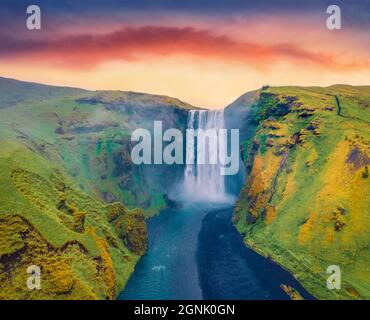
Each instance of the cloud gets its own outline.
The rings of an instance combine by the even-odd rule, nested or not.
[[[331,70],[356,70],[370,65],[368,61],[361,62],[343,61],[338,57],[329,53],[312,51],[293,43],[263,44],[255,42],[247,42],[233,39],[229,36],[219,35],[205,29],[198,29],[191,27],[183,27],[145,26],[147,27],[128,27],[102,34],[77,34],[69,35],[51,34],[30,39],[16,39],[5,35],[1,36],[0,58],[9,60],[13,59],[45,63],[71,69],[88,69],[93,68],[105,62],[114,61],[138,61],[153,58],[180,56],[192,56],[205,59],[217,59],[223,61],[234,61],[258,68],[265,68],[274,63],[283,62],[316,66]]]

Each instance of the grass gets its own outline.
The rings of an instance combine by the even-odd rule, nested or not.
[[[0,233],[0,278],[1,284],[0,299],[114,299],[121,291],[132,273],[137,262],[146,249],[146,228],[144,217],[156,214],[166,206],[162,192],[145,185],[142,171],[129,163],[130,133],[134,128],[149,126],[153,120],[153,112],[160,110],[160,117],[176,111],[191,108],[191,106],[173,98],[127,92],[93,92],[76,89],[51,87],[0,78]],[[42,290],[30,292],[25,285],[28,275],[25,271],[30,264],[41,266]],[[119,201],[125,205],[114,202]]]
[[[33,293],[26,288],[23,281],[27,274],[21,270],[26,270],[27,263],[39,265],[44,273],[52,275],[43,278],[43,288],[34,298],[109,298],[114,298],[116,293],[120,291],[132,272],[139,255],[129,251],[119,239],[114,227],[107,219],[109,206],[83,192],[62,170],[26,148],[22,145],[7,141],[2,141],[3,148],[0,152],[0,168],[1,176],[0,191],[2,195],[0,203],[0,214],[2,233],[6,235],[0,239],[0,262],[8,271],[0,274],[6,284],[0,295],[4,298],[32,298]],[[106,236],[107,231],[115,241],[115,246],[109,245]],[[83,226],[77,230],[75,218],[82,216],[86,219],[76,221]],[[53,291],[56,284],[60,286],[67,281],[57,292]],[[122,216],[129,214],[123,211]],[[60,205],[63,200],[64,206]]]
[[[310,88],[290,87],[267,88],[260,100],[260,122],[254,139],[261,142],[257,155],[249,155],[254,157],[253,168],[247,179],[234,213],[234,221],[237,227],[245,236],[245,243],[257,251],[272,258],[293,273],[300,282],[316,297],[324,299],[370,299],[370,275],[367,271],[370,259],[369,242],[369,180],[361,176],[370,159],[369,109],[370,93],[369,87],[333,86],[328,88],[308,87]],[[329,291],[326,286],[327,268],[331,264],[339,265],[342,272],[342,290]],[[285,115],[276,114],[277,104],[288,104],[292,110]],[[342,108],[341,116],[337,116],[336,103],[333,95],[338,95]],[[273,140],[273,146],[265,146],[266,134]],[[292,145],[292,138],[298,134],[300,138]],[[283,162],[284,150],[287,154],[287,160]],[[349,160],[355,149],[360,150]],[[271,130],[271,121],[273,121],[275,129]],[[295,97],[292,103],[289,97]],[[290,139],[290,147],[286,145]]]

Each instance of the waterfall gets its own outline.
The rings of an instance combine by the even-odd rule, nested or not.
[[[194,163],[187,163],[184,172],[183,195],[189,201],[216,202],[229,202],[231,197],[227,194],[225,184],[225,176],[221,174],[221,165],[219,160],[220,152],[226,152],[226,143],[223,136],[219,134],[218,129],[225,129],[224,114],[224,110],[190,110],[188,117],[188,129],[203,129],[204,131],[213,132],[217,135],[217,146],[215,147],[210,144],[209,140],[207,140],[205,151],[205,158],[208,164],[199,164],[197,152],[197,147],[191,148],[187,145],[186,152],[187,159],[194,160]],[[211,158],[218,160],[213,164],[209,164]]]

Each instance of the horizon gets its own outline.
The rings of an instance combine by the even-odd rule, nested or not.
[[[248,91],[245,91],[235,98],[230,102],[223,106],[217,107],[211,107],[195,105],[187,101],[181,99],[177,97],[164,94],[160,94],[149,92],[141,92],[129,90],[112,90],[90,89],[82,87],[77,87],[55,84],[44,83],[13,78],[3,77],[5,76],[0,75],[0,79],[2,79],[38,85],[56,87],[62,88],[82,90],[90,92],[109,91],[115,92],[130,93],[128,92],[139,94],[155,96],[161,96],[176,99],[195,108],[199,109],[212,110],[219,110],[224,109],[228,107],[241,97],[246,94],[251,92],[260,90],[263,87],[253,89]],[[306,86],[292,85],[278,85],[274,86],[266,85],[270,88],[298,87],[305,88],[313,88],[317,87],[322,88],[327,88],[335,86],[340,86],[363,87],[370,87],[370,83],[368,84],[363,84],[355,85],[343,83],[335,83],[325,86],[320,86],[310,85]]]

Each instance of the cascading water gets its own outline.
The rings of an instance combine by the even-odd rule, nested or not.
[[[159,215],[147,221],[149,238],[148,250],[136,267],[133,275],[127,284],[124,292],[120,295],[120,299],[151,299],[189,300],[208,299],[287,299],[288,297],[280,287],[284,283],[298,290],[306,298],[310,298],[296,280],[272,261],[258,255],[246,247],[243,239],[231,223],[234,199],[226,193],[230,189],[230,180],[225,184],[225,176],[220,173],[221,164],[201,164],[193,160],[185,166],[183,183],[178,185],[178,190],[174,190],[174,199],[183,201],[181,206],[170,206]],[[190,111],[188,118],[188,129],[220,129],[225,128],[223,111]],[[224,141],[218,141],[218,148],[211,148],[205,156],[211,158],[225,152]],[[197,146],[186,148],[187,159],[196,160]],[[231,175],[230,179],[236,179],[238,175]]]
[[[222,152],[226,152],[226,144],[225,137],[219,134],[219,129],[225,129],[224,114],[224,110],[190,110],[188,118],[188,129],[201,129],[205,132],[213,132],[217,137],[217,141],[216,145],[211,145],[210,141],[206,139],[205,152],[205,156],[206,164],[199,163],[196,146],[194,149],[187,146],[186,151],[187,160],[192,159],[191,163],[187,163],[185,168],[184,175],[183,191],[184,197],[189,201],[216,202],[227,202],[231,201],[231,196],[227,194],[225,186],[225,176],[221,174],[221,164],[219,160]],[[210,159],[217,159],[216,163],[212,163]]]

